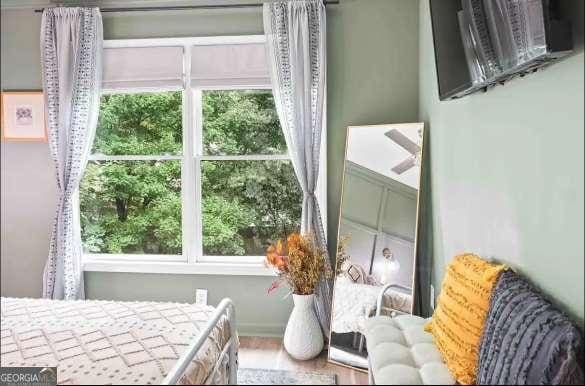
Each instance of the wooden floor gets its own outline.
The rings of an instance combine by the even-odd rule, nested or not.
[[[327,352],[325,351],[315,359],[307,361],[297,361],[290,357],[283,348],[282,339],[278,338],[246,337],[240,337],[239,360],[239,367],[244,368],[256,368],[282,370],[333,373],[337,375],[337,385],[368,385],[368,379],[367,373],[347,368],[327,362]]]

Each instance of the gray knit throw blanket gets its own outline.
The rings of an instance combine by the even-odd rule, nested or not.
[[[583,358],[583,340],[582,333],[563,313],[559,311],[522,278],[509,269],[501,275],[492,294],[490,309],[486,322],[480,346],[477,380],[478,384],[536,385],[545,384],[584,385]]]

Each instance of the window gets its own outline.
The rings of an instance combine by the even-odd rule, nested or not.
[[[268,274],[262,263],[267,243],[300,229],[302,194],[294,173],[277,115],[269,80],[262,36],[238,37],[106,41],[104,56],[104,94],[101,99],[100,114],[92,154],[80,187],[80,215],[86,270],[104,270],[169,273]]]
[[[99,119],[91,158],[80,186],[80,213],[82,236],[85,252],[107,254],[159,255],[161,259],[171,255],[182,255],[181,218],[181,207],[182,99],[181,92],[170,92],[104,95],[101,99]]]
[[[300,230],[302,194],[287,153],[287,149],[270,90],[205,90],[198,94],[202,100],[202,141],[201,184],[203,256],[231,255],[262,256],[269,241],[284,237],[291,232]]]

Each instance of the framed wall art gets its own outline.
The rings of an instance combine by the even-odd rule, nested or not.
[[[47,132],[44,107],[44,97],[42,91],[29,91],[23,92],[13,91],[1,92],[0,99],[1,99],[0,116],[1,138],[3,142],[20,142],[24,141],[39,142],[47,142]]]

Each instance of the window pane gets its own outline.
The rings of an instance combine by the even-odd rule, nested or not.
[[[80,207],[82,234],[85,253],[169,254],[181,254],[182,249],[181,216],[181,168],[180,161],[97,161],[88,163],[80,188]]]
[[[203,255],[242,255],[259,256],[264,255],[267,243],[300,229],[302,194],[290,161],[202,161]]]
[[[287,148],[277,115],[272,92],[268,90],[233,90],[231,91],[204,91],[202,97],[203,125],[203,150],[205,155],[237,155],[260,154],[286,154]]]
[[[109,155],[178,155],[182,153],[182,93],[178,91],[168,92],[128,94],[111,94],[102,96],[98,123],[94,145],[93,153]]]

